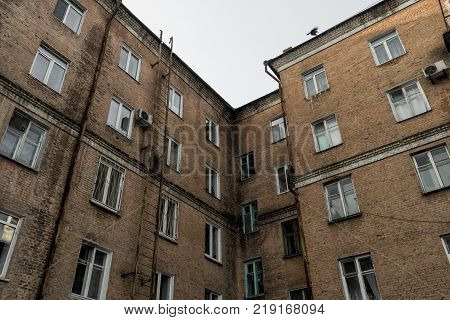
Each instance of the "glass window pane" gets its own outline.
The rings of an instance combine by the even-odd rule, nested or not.
[[[35,125],[36,124],[31,123],[30,128],[30,129],[26,138],[27,140],[34,144],[38,144],[41,140],[42,135],[44,134],[44,130]]]
[[[311,97],[315,95],[316,93],[315,84],[314,86],[314,81],[311,77],[311,79],[305,81],[306,88],[308,97]]]
[[[100,163],[98,171],[97,176],[96,182],[94,190],[93,198],[101,202],[103,202],[103,198],[104,190],[106,184],[106,180],[108,169],[108,168],[105,164],[101,163]]]
[[[135,56],[132,53],[131,55],[129,65],[128,72],[133,78],[137,79],[138,67],[139,63],[139,59]]]
[[[279,125],[277,125],[272,127],[272,138],[273,142],[276,142],[282,139],[281,129]]]
[[[394,91],[390,93],[389,92],[392,101],[393,103],[402,102],[402,103],[406,102],[402,89]]]
[[[49,66],[50,64],[50,60],[42,55],[43,54],[39,53],[37,55],[31,71],[31,75],[37,79],[43,83]]]
[[[164,275],[161,274],[160,294],[160,300],[169,300],[171,299],[170,294],[171,281],[171,277]]]
[[[450,186],[450,161],[446,148],[442,147],[431,151],[431,153],[440,177],[443,183],[444,187]]]
[[[81,22],[82,16],[82,15],[72,8],[70,8],[67,15],[65,22],[64,22],[72,31],[77,32]]]
[[[119,108],[120,105],[116,100],[112,99],[111,102],[109,111],[108,116],[107,124],[111,126],[116,127],[116,121],[118,116]]]
[[[326,149],[330,147],[330,142],[326,134],[324,133],[320,133],[322,134],[316,134],[316,139],[317,143],[318,151],[321,151]]]
[[[112,208],[113,208],[117,209],[119,202],[120,183],[121,181],[122,173],[117,170],[113,168],[111,172],[108,191],[107,193],[106,204]]]
[[[218,230],[216,227],[212,227],[212,241],[213,239],[212,248],[212,256],[214,259],[218,259],[219,247]]]
[[[285,167],[282,167],[278,169],[278,180],[279,192],[281,193],[287,191],[288,189],[287,179]]]
[[[105,266],[107,254],[101,251],[97,250],[96,251],[96,252],[94,260],[94,264],[96,264],[98,266]]]
[[[373,48],[377,57],[379,65],[380,64],[382,64],[388,61],[389,59],[389,57],[387,53],[383,44],[381,44]]]
[[[65,71],[62,67],[55,63],[54,63],[51,71],[50,74],[47,85],[54,90],[58,92],[59,92],[62,86],[63,79],[64,77]]]
[[[364,274],[363,277],[365,289],[366,294],[369,300],[380,300],[381,298],[380,294],[375,275],[374,273]]]
[[[321,72],[315,76],[316,78],[317,85],[318,89],[318,92],[322,92],[326,90],[328,87],[326,76],[325,72]]]
[[[422,182],[425,193],[426,192],[432,191],[440,188],[440,185],[435,172],[431,164],[427,165],[420,168],[419,169],[419,173],[422,179]]]
[[[181,111],[181,95],[179,93],[175,92],[174,91],[173,102],[173,106],[172,104],[173,110],[174,110],[176,114],[180,115]]]
[[[82,289],[83,291],[83,284],[85,283],[86,279],[86,268],[87,268],[86,264],[78,263],[77,266],[76,270],[75,277],[72,289],[72,293],[76,294],[81,295],[83,294]]]
[[[127,108],[124,106],[122,106],[119,121],[119,128],[124,134],[128,134],[130,122],[131,120],[131,110]]]
[[[356,270],[356,266],[354,260],[350,260],[352,261],[347,261],[342,263],[343,268],[344,272],[344,275],[349,275],[353,274],[357,272]]]
[[[366,257],[364,258],[359,260],[360,267],[363,272],[373,270],[373,266],[372,262],[371,257]]]
[[[363,298],[359,282],[357,276],[354,276],[350,277],[346,277],[347,288],[350,300],[362,300]]]
[[[345,217],[344,209],[342,203],[340,196],[331,196],[333,197],[329,197],[329,203],[331,216],[332,220],[333,220]]]
[[[62,0],[58,0],[58,1],[55,8],[53,13],[55,17],[62,21],[64,17],[66,10],[68,6],[66,2]]]
[[[206,224],[205,225],[205,253],[208,255],[210,255],[211,251],[210,250],[210,225]]]
[[[429,161],[428,153],[426,152],[419,154],[415,156],[414,157],[415,160],[419,168],[420,167],[425,166],[430,164],[430,159]]]
[[[412,112],[412,110],[408,103],[404,100],[394,104],[395,112],[399,121],[404,120],[410,118],[415,115]]]
[[[335,127],[331,129],[330,128],[329,133],[331,141],[331,146],[335,146],[340,144],[342,141],[340,131],[338,127]]]
[[[17,161],[29,167],[32,167],[35,157],[35,155],[37,151],[37,145],[32,144],[28,142],[25,142],[17,158]]]
[[[170,157],[170,167],[174,169],[174,170],[178,170],[178,159],[179,145],[173,141],[171,142]]]
[[[388,42],[386,42],[391,54],[392,58],[395,58],[404,54],[405,53],[402,45],[398,36],[395,37],[393,38],[386,41]]]
[[[129,54],[128,50],[123,47],[121,47],[120,58],[119,63],[119,67],[123,69],[123,70],[127,70],[126,69],[128,58],[128,54]]]
[[[414,115],[418,115],[423,113],[427,111],[427,104],[424,97],[421,93],[420,93],[413,96],[410,96],[408,100],[410,107],[411,108]]]
[[[10,158],[13,158],[14,154],[19,142],[22,135],[18,132],[15,130],[10,129],[12,128],[8,128],[0,146],[0,152],[6,156]]]
[[[251,220],[251,214],[244,214],[244,233],[248,233],[253,231],[253,228]]]
[[[103,270],[94,266],[92,270],[89,287],[88,293],[88,297],[94,299],[99,299],[100,297],[102,282],[103,274]]]

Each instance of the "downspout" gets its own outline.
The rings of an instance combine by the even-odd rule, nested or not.
[[[63,228],[63,223],[67,207],[68,200],[72,187],[72,183],[74,178],[75,170],[81,147],[83,137],[85,133],[89,118],[89,114],[93,104],[93,99],[95,95],[97,87],[99,76],[103,63],[106,51],[106,47],[111,25],[120,8],[122,0],[115,0],[114,8],[110,17],[106,24],[100,52],[98,58],[94,75],[87,100],[82,119],[80,131],[75,144],[63,192],[55,225],[54,233],[47,259],[44,271],[44,275],[38,289],[37,295],[37,299],[43,299],[48,283],[49,272],[53,265],[60,235]]]
[[[291,182],[292,176],[294,174],[293,157],[292,144],[291,146],[290,137],[287,128],[288,128],[284,96],[283,95],[283,89],[281,79],[279,74],[272,66],[270,61],[265,61],[264,64],[265,68],[265,72],[274,80],[278,83],[280,99],[281,100],[280,104],[282,109],[282,113],[284,118],[284,123],[286,135],[286,142],[288,153],[289,170],[288,171],[288,185],[289,191],[293,194],[298,214],[301,241],[301,247],[303,255],[304,266],[307,285],[307,290],[309,294],[309,298],[313,300],[313,295],[309,269],[309,263],[305,241],[305,230],[301,213],[301,209],[299,195],[297,191]],[[269,72],[268,67],[269,67],[276,76]]]
[[[450,28],[448,22],[447,23],[447,18],[450,18],[450,15],[447,15],[446,17],[444,10],[441,0],[437,0],[439,4],[439,5],[442,15],[446,29],[446,31],[449,31]]]

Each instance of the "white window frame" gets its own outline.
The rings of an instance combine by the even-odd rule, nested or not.
[[[166,165],[170,167],[172,169],[179,173],[180,172],[181,164],[181,154],[182,144],[177,141],[168,135],[166,138],[167,151],[166,149]],[[171,167],[171,155],[172,157],[171,149],[173,144],[179,145],[178,146],[176,168]]]
[[[299,289],[295,289],[289,290],[289,300],[293,300],[292,297],[292,293],[295,291],[300,291],[303,299],[300,300],[311,300],[309,299],[308,298],[308,289],[306,288],[297,288]]]
[[[211,166],[207,164],[206,167],[206,168],[209,172],[208,176],[209,176],[208,182],[206,186],[206,191],[211,195],[218,199],[222,198],[221,197],[220,179],[220,175],[219,171],[215,169]],[[217,176],[216,195],[212,194],[212,176],[211,172],[215,172]]]
[[[209,127],[209,130],[206,131],[207,140],[214,144],[215,146],[219,147],[219,139],[220,141],[219,134],[219,125],[208,116],[206,116],[206,127]],[[213,141],[212,138],[212,132],[213,126],[216,136],[216,141]],[[213,125],[214,123],[214,127]]]
[[[244,284],[245,298],[248,299],[264,295],[264,273],[262,264],[262,260],[261,258],[257,258],[249,261],[244,262]],[[253,264],[253,283],[252,283],[254,290],[256,294],[251,296],[248,295],[248,285],[249,285],[247,281],[247,265],[250,265],[248,264]],[[261,276],[261,280],[263,284],[263,292],[257,292],[258,276],[256,270],[256,263],[260,261],[261,263],[261,271],[260,269]]]
[[[220,263],[222,262],[222,228],[215,224],[208,221],[205,221],[205,223],[208,227],[208,235],[205,234],[205,238],[207,235],[209,238],[209,254],[206,253],[206,247],[205,250],[205,256],[210,259]],[[218,246],[217,250],[218,250],[217,254],[218,258],[217,259],[213,257],[213,228],[217,228],[217,242]]]
[[[324,185],[325,191],[325,198],[328,210],[329,220],[331,222],[339,220],[337,219],[333,219],[329,202],[329,197],[328,190],[327,186],[337,183],[339,192],[340,199],[342,204],[345,216],[341,219],[343,219],[360,214],[360,209],[358,199],[356,192],[356,189],[353,180],[351,176],[347,176],[336,180],[332,181]],[[348,210],[344,200],[344,194],[341,185],[341,181],[342,181],[349,178],[351,180],[356,200],[356,203],[358,208],[358,212],[354,214],[350,215],[348,214]]]
[[[356,268],[357,275],[359,284],[363,298],[363,300],[369,300],[366,293],[365,286],[363,278],[363,275],[369,273],[374,273],[380,295],[380,300],[382,299],[381,295],[381,291],[378,284],[378,280],[376,276],[376,272],[374,263],[372,258],[370,254],[366,254],[358,256],[341,259],[339,261],[339,267],[341,279],[343,284],[344,292],[346,300],[350,300],[350,296],[347,285],[346,279],[344,273],[343,263],[350,261],[354,261]],[[359,261],[360,260],[368,257],[370,257],[372,264],[373,268],[373,272],[362,272]]]
[[[100,292],[100,296],[99,300],[105,300],[107,293],[112,257],[112,252],[106,249],[100,247],[89,242],[83,241],[82,245],[86,245],[94,249],[92,254],[94,258],[97,251],[99,251],[106,254],[106,258],[103,275],[101,287],[99,288]],[[81,295],[76,294],[71,292],[71,299],[76,300],[97,300],[92,298],[88,297],[88,292],[92,274],[93,267],[94,265],[94,261],[90,261],[92,262],[87,265],[86,273],[87,273],[85,280],[83,283],[83,291]],[[78,254],[77,265],[78,267],[79,256]],[[80,248],[81,251],[81,245]]]
[[[106,209],[115,212],[113,213],[118,213],[120,210],[124,185],[126,170],[114,162],[110,160],[105,157],[101,156],[97,168],[96,178],[94,182],[94,187],[92,193],[91,201],[96,204]],[[119,186],[119,190],[116,208],[111,207],[106,204],[107,195],[109,186],[112,169],[113,166],[122,173]],[[101,201],[94,198],[95,189],[98,176],[99,172],[100,164],[102,164],[108,167],[107,174],[105,178],[105,187],[103,191],[102,199]]]
[[[81,29],[84,21],[86,10],[86,9],[81,6],[78,2],[76,3],[70,0],[59,0],[56,2],[62,1],[66,3],[67,4],[67,8],[65,12],[62,20],[60,20],[64,25],[77,34],[80,34]],[[71,28],[67,26],[66,21],[67,16],[70,8],[71,8],[81,15],[81,19],[78,27],[76,31],[72,30]],[[59,18],[55,16],[58,20],[59,20]]]
[[[420,83],[417,79],[413,79],[386,92],[387,97],[392,111],[395,118],[396,122],[401,122],[415,117],[423,114],[431,110],[431,106],[430,105],[427,97]],[[406,102],[411,109],[412,110],[410,103],[406,94],[406,92],[405,88],[411,85],[416,84],[420,92],[421,93],[426,105],[426,110],[423,112],[404,119],[400,119],[398,115],[394,104],[391,97],[391,93],[397,91],[401,90],[404,98]]]
[[[222,300],[222,294],[220,294],[205,288],[205,300],[213,300],[212,297],[213,295],[217,296],[217,299],[215,300]]]
[[[308,99],[310,99],[325,91],[329,88],[329,84],[327,74],[325,69],[324,66],[318,66],[318,67],[304,73],[303,74],[303,81],[305,96]],[[317,82],[317,76],[322,73],[324,73],[325,77],[326,84],[326,88],[323,90],[319,92],[319,88]],[[310,96],[307,87],[306,82],[312,79],[314,84],[315,90],[316,93]]]
[[[431,154],[431,152],[437,149],[444,148],[446,151],[449,158],[450,158],[450,154],[448,149],[446,145],[440,145],[430,149],[426,150],[422,152],[415,153],[412,157],[413,162],[420,182],[422,191],[423,193],[427,193],[442,189],[444,188],[444,184],[437,168],[433,157]],[[426,191],[425,188],[422,177],[420,173],[418,165],[415,157],[425,153],[426,153],[435,174],[437,178],[439,184],[439,188],[435,189],[431,191]]]
[[[241,181],[245,181],[251,178],[256,175],[256,169],[254,152],[252,151],[249,152],[240,156],[239,159],[240,167]],[[244,179],[243,163],[243,159],[246,159],[246,171],[247,177],[245,178]],[[250,156],[252,156],[253,162],[253,168],[254,172],[252,174],[250,171]]]
[[[274,168],[275,172],[275,176],[277,189],[277,195],[279,195],[284,194],[289,192],[288,175],[288,164],[283,164],[285,165],[281,165]],[[279,181],[280,177],[279,176],[278,171],[280,168],[284,168],[286,184],[287,188],[285,191],[280,190],[280,185]]]
[[[246,234],[252,233],[258,231],[258,221],[257,216],[258,212],[257,201],[254,201],[249,203],[242,205],[241,210],[242,219],[243,223],[243,233]],[[247,231],[246,225],[245,222],[245,209],[246,207],[250,207],[250,220],[251,225],[249,230]]]
[[[342,134],[341,133],[337,117],[335,114],[333,114],[326,117],[316,121],[311,124],[311,126],[316,153],[322,152],[332,148],[340,145],[343,144]],[[325,133],[328,140],[328,147],[323,149],[320,149],[317,137],[315,127],[319,124],[323,124],[325,129]],[[332,144],[331,134],[330,136],[328,121],[334,118],[336,121],[336,125],[339,132],[341,142],[335,145]]]
[[[441,236],[441,240],[444,247],[445,252],[447,256],[449,263],[450,263],[450,234],[445,235]],[[446,241],[448,241],[449,242],[447,245]]]
[[[406,54],[406,50],[402,41],[396,29],[392,31],[387,33],[370,41],[369,46],[377,66],[384,64],[394,59],[387,44],[387,41],[397,37],[403,49],[404,53],[396,58],[398,58],[405,54]],[[389,59],[386,62],[380,63],[379,59],[374,48],[381,44],[383,44],[384,47]]]
[[[28,134],[32,124],[42,130],[44,131],[37,146],[33,161],[30,168],[36,169],[39,161],[44,144],[47,135],[47,131],[45,128],[21,113],[15,111],[10,119],[11,123],[12,118],[16,115],[25,119],[29,121],[27,128],[20,139],[17,145],[13,155],[10,159],[18,162],[28,167],[28,166],[19,161],[18,157],[21,153],[25,143],[27,139]],[[10,122],[6,129],[0,144],[2,144],[7,132],[9,128]]]
[[[178,238],[178,231],[179,209],[179,202],[172,198],[167,196],[164,196],[161,210],[160,215],[160,224],[159,235],[170,240],[176,241]],[[174,235],[172,236],[168,234],[167,233],[167,216],[169,204],[169,202],[173,202],[175,205],[175,209],[173,223],[172,227]]]
[[[183,118],[184,96],[182,92],[173,86],[171,86],[169,92],[169,109],[174,113],[181,118]],[[177,112],[174,108],[173,105],[174,107],[175,95],[172,93],[178,93],[176,94],[180,95],[180,106],[179,115]]]
[[[6,256],[5,262],[2,269],[0,269],[0,279],[5,280],[6,280],[6,276],[8,271],[8,269],[18,237],[18,234],[20,231],[22,220],[21,218],[15,215],[2,211],[0,211],[0,213],[1,213],[10,217],[18,220],[17,224],[15,225],[7,222],[1,221],[0,220],[0,224],[10,227],[14,229],[14,234],[11,241],[10,246],[10,247]]]
[[[45,85],[52,90],[56,92],[61,93],[62,89],[69,66],[69,62],[59,57],[58,54],[47,48],[41,45],[38,49],[29,72],[29,75]],[[46,73],[44,77],[43,82],[38,79],[31,73],[33,69],[39,54],[50,60]],[[51,71],[53,69],[54,63],[61,67],[64,71],[63,77],[60,86],[58,90],[54,90],[54,89],[48,86],[48,82]]]
[[[119,65],[118,63],[119,68],[126,72],[128,75],[137,81],[139,81],[140,77],[142,59],[140,55],[138,54],[127,45],[122,43],[119,55]],[[131,57],[132,55],[136,58],[138,59],[138,65],[136,75],[136,79],[131,73],[130,75],[129,69]],[[125,69],[120,66],[120,55],[122,51],[123,48],[127,51],[128,51],[127,60],[126,64]]]
[[[161,282],[162,275],[166,276],[170,278],[169,293],[169,300],[173,300],[174,286],[174,275],[166,273],[160,271],[156,271],[155,273],[156,279],[155,283],[156,287],[156,290],[155,294],[156,300],[160,300]]]
[[[108,123],[106,124],[122,135],[130,139],[132,134],[133,123],[134,117],[134,109],[129,106],[121,101],[121,100],[113,96],[112,100],[113,100],[119,104],[119,106],[118,111],[116,116],[116,120],[114,124]],[[128,109],[130,112],[130,120],[128,126],[127,132],[122,131],[121,127],[120,126],[120,117],[121,111],[123,108]],[[109,118],[109,112],[111,112],[111,105],[108,114],[108,120]]]
[[[270,125],[271,133],[270,138],[271,136],[271,143],[276,143],[276,142],[284,140],[287,136],[287,132],[285,122],[285,118],[286,117],[283,116],[279,117],[270,121]],[[276,127],[276,126],[280,128],[281,136],[281,138],[277,140],[275,140],[273,133],[273,128]]]

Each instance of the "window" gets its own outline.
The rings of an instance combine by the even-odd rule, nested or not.
[[[94,190],[93,197],[93,201],[115,211],[119,210],[125,172],[123,168],[122,168],[110,161],[102,157],[99,164]]]
[[[450,235],[446,235],[441,237],[446,254],[449,261],[450,263]]]
[[[293,256],[301,254],[300,242],[299,231],[299,226],[297,220],[292,220],[282,223],[282,227],[284,244],[285,255],[286,257]]]
[[[263,279],[262,259],[258,259],[244,263],[245,277],[245,292],[246,298],[250,298],[259,296],[264,294]]]
[[[0,153],[31,168],[35,168],[37,164],[42,147],[45,135],[45,130],[41,127],[18,113],[15,113],[11,119],[0,146]]]
[[[125,46],[123,46],[122,45],[120,54],[119,67],[129,74],[133,78],[138,81],[139,80],[140,66],[141,62],[140,59],[137,54],[135,54],[132,50]]]
[[[253,202],[242,206],[243,232],[245,233],[249,233],[257,231],[257,202]]]
[[[167,150],[166,159],[166,165],[167,165],[174,170],[179,172],[180,170],[181,154],[181,144],[177,142],[173,139],[169,137],[167,138],[166,139]]]
[[[319,121],[313,124],[313,131],[316,153],[322,151],[338,145],[342,143],[341,136],[335,114],[325,119]]]
[[[445,145],[425,152],[423,152],[413,156],[413,160],[417,170],[422,187],[424,193],[444,188],[450,186],[450,160],[449,153]]]
[[[214,144],[214,145],[219,146],[219,125],[215,123],[215,122],[208,118],[206,118],[206,139]]]
[[[305,287],[304,289],[297,289],[289,291],[289,296],[290,300],[310,300],[309,296],[308,291]]]
[[[156,300],[172,300],[173,298],[174,277],[170,275],[159,272],[155,272],[156,279],[155,283],[156,287]]]
[[[58,0],[55,8],[53,14],[75,33],[79,33],[81,26],[83,18],[84,10],[78,5],[71,1],[67,0]]]
[[[68,67],[68,63],[49,51],[49,50],[41,46],[38,50],[31,68],[30,74],[35,78],[43,83],[55,91],[59,93],[61,90],[65,76]]]
[[[363,256],[346,259],[340,261],[340,268],[344,287],[345,295],[347,300],[380,300],[381,298],[374,269],[370,255],[365,255]]]
[[[390,33],[370,42],[370,45],[376,64],[380,65],[393,59],[405,54],[405,50],[396,31]]]
[[[285,121],[283,116],[279,118],[271,121],[270,126],[271,124],[271,142],[273,143],[277,142],[286,138]]]
[[[326,74],[324,67],[320,67],[313,70],[303,75],[304,86],[306,98],[310,98],[328,89],[329,87]]]
[[[183,94],[179,91],[173,87],[170,88],[169,99],[169,109],[171,110],[180,117],[182,118],[183,114]]]
[[[108,117],[107,124],[116,130],[123,135],[127,137],[131,137],[132,123],[132,115],[133,113],[132,109],[125,105],[117,99],[113,98],[111,102]]]
[[[160,219],[159,234],[168,237],[171,239],[176,240],[178,235],[178,223],[179,203],[172,199],[165,197],[161,204],[160,215]]]
[[[218,171],[207,165],[206,168],[206,191],[210,194],[219,199],[220,199],[220,177]]]
[[[414,79],[414,81],[399,87],[388,92],[388,96],[390,104],[394,114],[396,121],[402,121],[408,119],[426,112],[430,110],[430,107],[426,97],[418,81]]]
[[[4,279],[6,275],[8,266],[10,261],[16,240],[20,224],[20,220],[17,218],[2,212],[0,212],[0,279]]]
[[[285,165],[275,168],[276,172],[276,174],[277,193],[281,194],[285,193],[289,191],[288,184],[288,174],[287,176],[288,165]]]
[[[209,258],[221,262],[221,228],[218,227],[206,221],[205,226],[205,255]]]
[[[329,211],[329,220],[332,221],[354,215],[359,213],[359,208],[356,195],[351,177],[346,177],[336,182],[330,183],[325,186],[328,205]]]
[[[205,300],[222,300],[222,295],[214,292],[207,289],[205,289]]]
[[[105,299],[106,295],[111,259],[111,253],[90,244],[83,243],[80,250],[72,291],[72,298],[77,299]]]
[[[255,175],[254,157],[253,152],[250,152],[240,157],[241,178],[242,181],[248,179],[253,176]]]

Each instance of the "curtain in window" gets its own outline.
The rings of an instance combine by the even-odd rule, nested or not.
[[[131,117],[131,110],[124,106],[122,106],[120,114],[119,123],[119,128],[124,134],[128,134],[130,121]]]
[[[364,284],[366,292],[366,294],[369,300],[380,300],[381,298],[380,294],[375,275],[374,273],[369,273],[363,275]]]
[[[320,151],[326,149],[330,147],[330,142],[326,134],[325,126],[324,122],[322,122],[315,125],[314,124],[314,129],[317,143],[318,147],[318,151]]]
[[[328,129],[329,134],[331,143],[330,142],[330,146],[335,146],[341,143],[342,142],[339,128],[337,124],[337,121],[335,117],[328,119],[326,122]]]
[[[311,97],[315,95],[316,93],[315,85],[314,83],[314,79],[312,78],[310,79],[305,81],[308,97]]]
[[[393,59],[402,55],[405,53],[402,45],[398,36],[395,36],[395,37],[388,40],[386,42],[387,45],[391,54],[392,58]]]
[[[111,168],[111,172],[110,176],[108,192],[107,193],[106,204],[111,207],[117,209],[119,201],[120,184],[121,182],[122,173],[116,169],[115,168]]]
[[[436,190],[440,187],[439,182],[433,167],[430,161],[427,153],[423,153],[413,157],[415,158],[422,181],[423,187],[425,192]]]
[[[375,47],[374,46],[374,50],[376,55],[378,59],[378,63],[381,64],[382,64],[388,61],[389,59],[389,57],[387,53],[383,43],[382,43]]]
[[[327,190],[328,198],[331,216],[332,221],[333,220],[345,217],[344,209],[342,203],[337,183],[336,183],[326,186]]]
[[[326,76],[325,72],[321,72],[315,76],[318,90],[318,92],[322,92],[326,90],[328,87],[327,83]]]
[[[39,80],[39,81],[44,82],[46,74],[50,64],[50,60],[39,52],[38,52],[31,71],[32,76]]]
[[[69,27],[72,31],[77,32],[80,24],[81,23],[82,15],[72,8],[70,8],[64,23]]]
[[[108,168],[105,164],[101,163],[100,163],[98,171],[97,176],[96,182],[94,190],[93,198],[98,201],[103,202],[104,189],[106,184],[106,180],[108,169]]]
[[[406,93],[410,107],[412,110],[412,114],[417,115],[423,113],[427,111],[427,106],[424,98],[422,94],[417,85],[418,84],[414,84],[405,88]]]

